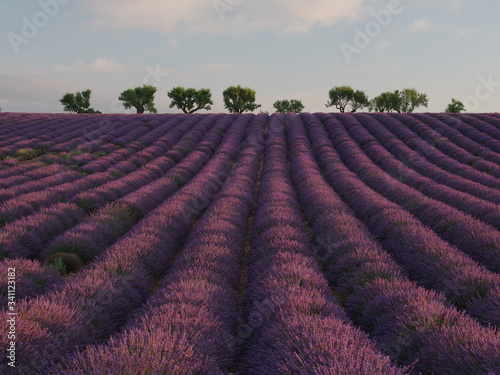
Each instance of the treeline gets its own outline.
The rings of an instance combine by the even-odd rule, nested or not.
[[[185,113],[193,113],[201,109],[210,110],[213,103],[210,89],[203,89],[197,90],[193,88],[186,88],[178,86],[167,93],[168,97],[172,99],[170,104],[170,108],[177,107]],[[158,113],[154,103],[155,96],[157,89],[154,85],[145,85],[131,89],[128,89],[121,93],[118,99],[122,102],[125,109],[135,108],[138,114],[147,111],[151,113]],[[255,103],[256,99],[256,92],[249,88],[244,88],[239,85],[229,87],[223,92],[224,104],[226,109],[233,113],[241,113],[254,110],[262,106]],[[90,102],[91,90],[88,89],[84,91],[75,93],[66,93],[60,101],[63,105],[66,112],[81,113],[101,113],[90,107]],[[303,109],[302,105],[299,111]]]
[[[355,112],[361,109],[379,112],[395,112],[404,113],[413,112],[417,107],[428,107],[427,95],[419,92],[414,88],[384,92],[372,99],[368,98],[364,91],[356,90],[349,86],[337,86],[330,90],[326,107],[335,107],[341,112],[348,110]],[[199,110],[210,110],[213,103],[210,89],[185,88],[178,86],[166,93],[171,100],[170,108],[176,107],[186,113],[193,113]],[[128,89],[121,93],[118,99],[122,102],[125,109],[135,108],[138,114],[147,111],[151,113],[158,113],[154,103],[157,87],[150,85],[144,85],[139,87]],[[239,86],[229,86],[223,93],[224,106],[231,113],[242,113],[258,109],[262,106],[256,103],[256,92],[250,88]],[[102,113],[90,107],[91,89],[75,93],[66,93],[60,100],[65,112],[80,113]],[[273,105],[274,111],[284,114],[289,112],[300,113],[304,108],[302,101],[295,99],[276,100]],[[453,99],[444,112],[459,113],[465,110],[463,104],[459,101]]]
[[[326,106],[329,107],[334,106],[341,112],[345,112],[348,107],[352,113],[364,108],[370,111],[381,112],[387,112],[410,113],[419,107],[428,107],[428,99],[426,94],[418,92],[415,88],[406,88],[402,90],[388,91],[382,93],[370,100],[363,90],[355,90],[349,86],[338,86],[333,88],[329,92],[329,100]],[[454,98],[444,111],[448,113],[459,113],[465,110],[464,104]]]

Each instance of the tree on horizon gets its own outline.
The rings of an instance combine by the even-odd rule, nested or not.
[[[445,110],[446,113],[460,113],[463,111],[465,111],[465,107],[463,103],[453,98],[452,99],[452,100]]]
[[[224,90],[223,95],[225,107],[231,113],[242,113],[246,111],[253,111],[256,109],[261,107],[261,105],[255,103],[256,97],[256,92],[249,88],[244,88],[239,85],[237,86],[231,86]]]
[[[67,93],[59,100],[64,107],[64,112],[76,113],[80,114],[83,113],[96,114],[100,114],[101,112],[93,109],[90,106],[91,89],[88,89],[83,91],[74,93]]]
[[[342,113],[344,113],[348,105],[351,105],[351,112],[355,112],[359,109],[369,106],[369,100],[365,93],[359,90],[355,90],[350,86],[345,85],[343,86],[337,86],[333,88],[329,91],[329,100],[326,104],[326,107],[330,107],[334,106]]]
[[[155,86],[145,84],[141,87],[137,87],[132,89],[128,89],[121,93],[118,99],[123,102],[124,109],[136,108],[138,114],[141,114],[148,110],[151,113],[157,113],[157,110],[154,105],[154,97],[157,90]]]
[[[293,99],[291,100],[279,100],[274,103],[273,106],[276,110],[276,112],[283,114],[283,115],[290,112],[295,113],[301,113],[304,108],[304,106],[300,100]]]
[[[414,88],[406,88],[401,91],[397,90],[390,92],[384,92],[373,98],[370,104],[370,110],[374,110],[377,112],[390,112],[394,111],[400,113],[410,113],[420,106],[428,107],[428,100],[427,95],[419,92]]]
[[[210,110],[213,103],[211,97],[211,93],[210,89],[203,89],[197,90],[193,88],[186,88],[179,86],[174,88],[168,92],[167,96],[173,100],[170,104],[170,108],[173,108],[175,106],[180,109],[185,113],[190,114],[202,109]]]

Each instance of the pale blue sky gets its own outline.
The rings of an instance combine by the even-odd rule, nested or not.
[[[214,102],[212,112],[225,112],[221,93],[227,86],[239,84],[253,88],[264,111],[273,111],[272,104],[277,99],[301,99],[307,112],[336,111],[325,107],[329,89],[344,84],[363,90],[371,97],[385,91],[413,87],[429,96],[429,107],[417,111],[442,112],[452,98],[462,100],[469,112],[500,112],[500,49],[498,45],[500,30],[500,2],[492,0],[467,1],[453,0],[365,0],[340,1],[336,0],[195,0],[173,1],[149,0],[0,0],[0,107],[5,111],[28,112],[63,112],[59,100],[64,93],[92,89],[92,106],[104,113],[124,111],[117,98],[123,90],[148,82],[158,87],[155,103],[160,113],[180,111],[169,108],[170,100],[166,94],[173,86],[211,88]],[[360,32],[370,34],[362,38]]]

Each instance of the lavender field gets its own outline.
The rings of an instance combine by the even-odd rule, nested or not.
[[[220,114],[97,115],[0,113],[0,296],[3,313],[1,374],[173,374],[270,374],[443,374],[500,375],[500,114],[388,113]]]

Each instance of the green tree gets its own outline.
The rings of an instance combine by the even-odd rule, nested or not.
[[[223,93],[223,97],[226,110],[227,109],[232,113],[242,113],[246,111],[253,111],[262,106],[255,103],[256,97],[256,92],[249,88],[243,88],[239,85],[237,86],[229,86]]]
[[[413,112],[415,108],[423,106],[426,107],[428,106],[428,99],[426,94],[420,93],[414,88],[407,88],[400,91],[401,103],[400,112],[408,113]]]
[[[413,112],[415,108],[422,106],[427,107],[428,105],[428,100],[426,94],[419,93],[415,88],[410,89],[406,88],[401,91],[397,90],[393,92],[383,92],[372,100],[370,104],[370,109],[373,109],[378,112],[390,112],[395,111],[399,113],[408,113]]]
[[[463,111],[465,111],[465,107],[463,103],[455,99],[452,99],[451,103],[448,106],[445,111],[447,113],[459,113]]]
[[[276,110],[278,112],[284,115],[285,114],[289,112],[298,113],[300,113],[304,108],[304,106],[300,100],[293,99],[291,100],[279,100],[274,103],[273,106]]]
[[[154,98],[157,88],[151,85],[144,84],[142,87],[138,87],[131,89],[126,90],[119,95],[119,100],[122,101],[125,109],[136,108],[137,113],[143,113],[148,110],[151,113],[158,113],[154,105]]]
[[[174,88],[166,95],[173,100],[172,101],[169,108],[173,108],[175,106],[180,109],[185,113],[193,113],[199,110],[203,109],[210,110],[213,103],[211,98],[211,94],[210,89],[203,89],[197,90],[193,88],[186,88],[178,86]]]
[[[369,107],[370,102],[367,96],[363,91],[357,90],[354,93],[351,103],[351,112],[355,112],[359,109],[366,108],[364,107]]]
[[[59,100],[64,107],[64,112],[77,113],[102,113],[99,111],[97,111],[90,107],[91,90],[89,89],[83,91],[74,93],[67,93]]]
[[[384,92],[372,99],[369,107],[377,112],[390,112],[395,111],[400,112],[401,104],[401,97],[399,91],[395,90],[394,92]]]
[[[346,109],[348,105],[351,105],[351,112],[355,112],[359,109],[369,106],[369,100],[365,93],[359,90],[355,90],[349,86],[338,86],[333,88],[329,92],[329,100],[326,104],[326,108],[327,107],[335,106],[339,111],[343,113]]]

